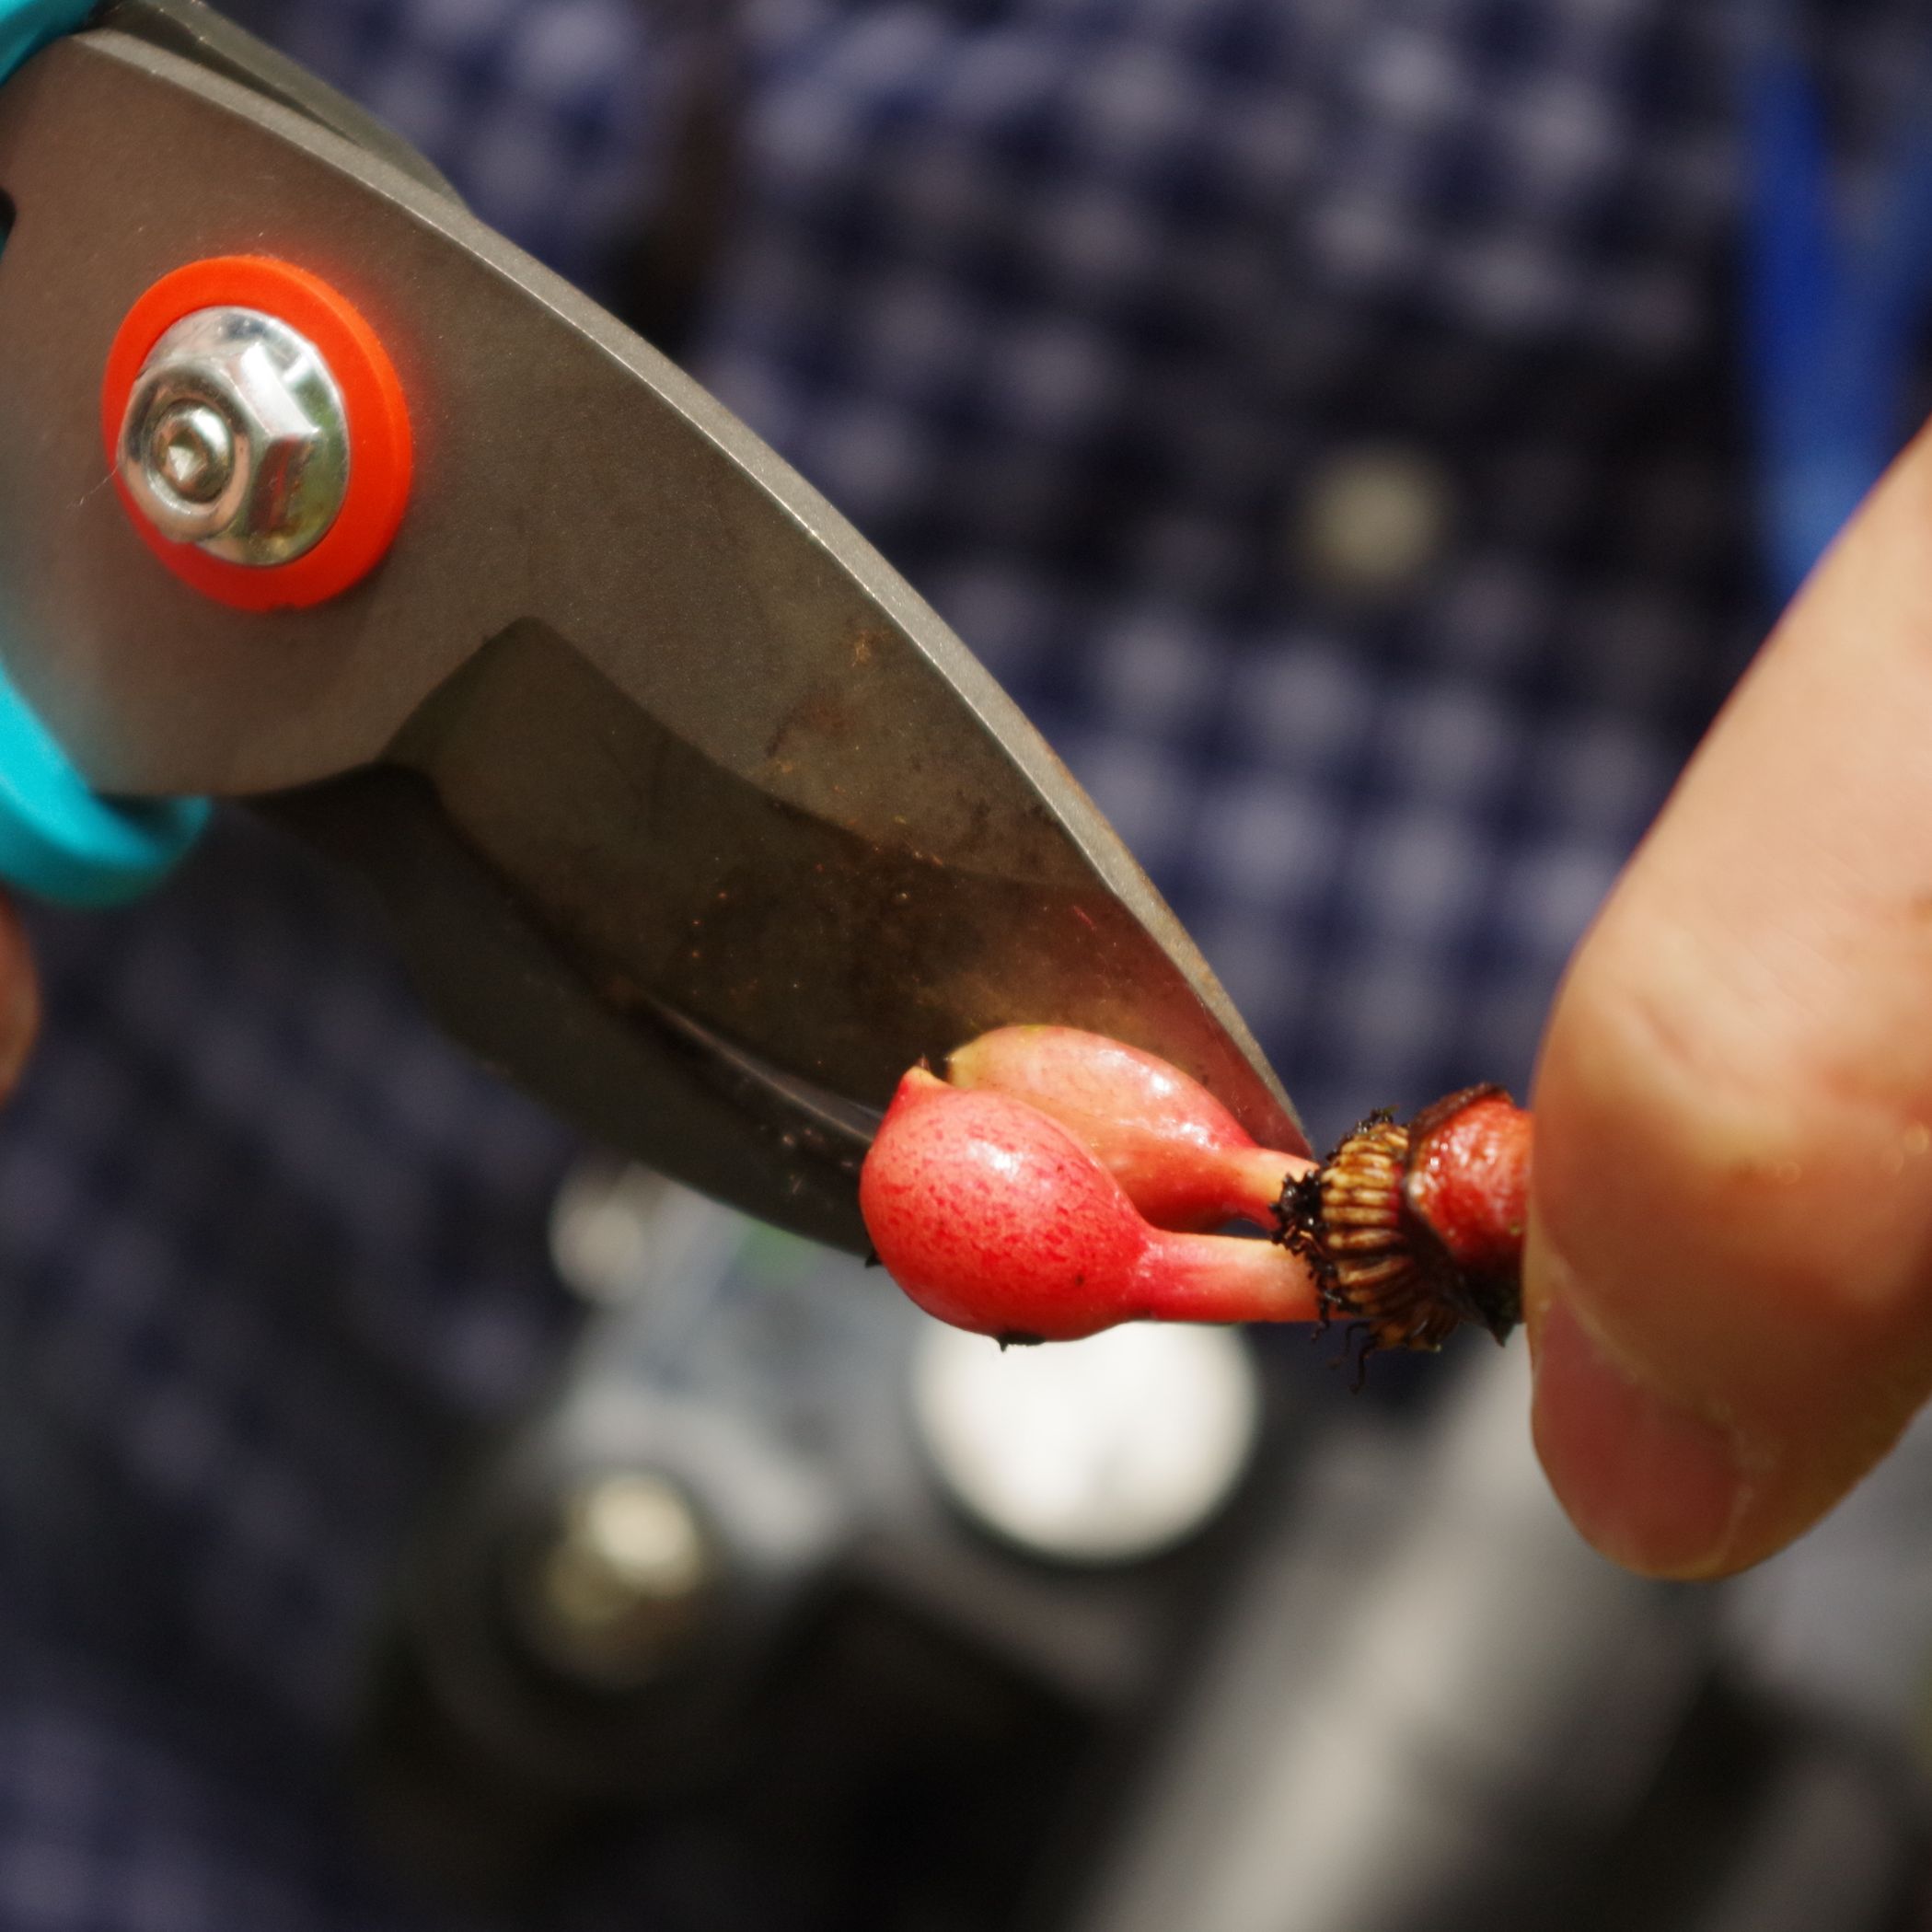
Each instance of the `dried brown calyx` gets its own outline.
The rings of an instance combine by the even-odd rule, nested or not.
[[[1462,1323],[1475,1322],[1503,1341],[1521,1320],[1521,1255],[1527,1204],[1531,1117],[1499,1087],[1482,1085],[1447,1097],[1403,1126],[1385,1113],[1372,1116],[1347,1137],[1323,1166],[1285,1185],[1277,1209],[1278,1242],[1308,1261],[1317,1277],[1325,1320],[1345,1319],[1365,1334],[1362,1360],[1377,1349],[1436,1350]]]

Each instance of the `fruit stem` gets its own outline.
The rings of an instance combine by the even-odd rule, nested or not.
[[[1272,1232],[1278,1223],[1276,1210],[1287,1183],[1296,1181],[1315,1171],[1318,1163],[1267,1149],[1258,1147],[1230,1152],[1227,1158],[1230,1186],[1227,1205],[1230,1212],[1265,1231]]]
[[[1316,1280],[1304,1259],[1268,1241],[1234,1236],[1154,1231],[1139,1265],[1140,1284],[1147,1313],[1156,1319],[1214,1324],[1264,1321],[1313,1321],[1321,1316],[1321,1306]]]

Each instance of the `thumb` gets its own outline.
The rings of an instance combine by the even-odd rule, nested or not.
[[[1534,1435],[1551,1481],[1579,1528],[1606,1555],[1649,1574],[1699,1578],[1731,1572],[1771,1554],[1809,1526],[1886,1452],[1932,1385],[1932,442],[1923,437],[1886,480],[1810,584],[1728,706],[1572,965],[1545,1039],[1535,1094],[1537,1138],[1525,1290],[1535,1364]]]

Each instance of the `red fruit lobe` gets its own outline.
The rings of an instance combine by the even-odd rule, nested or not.
[[[1259,1146],[1221,1103],[1191,1077],[1151,1054],[1107,1037],[1063,1026],[1020,1025],[996,1029],[954,1052],[947,1067],[949,1081],[962,1090],[999,1092],[1022,1100],[1059,1122],[1109,1170],[1145,1220],[1164,1230],[1205,1230],[1237,1219],[1269,1227],[1285,1175],[1305,1172],[1312,1164]]]
[[[1002,1093],[961,1092],[916,1069],[902,1083],[861,1174],[861,1208],[881,1262],[913,1301],[941,1320],[1001,1338],[1074,1339],[1140,1313],[1138,1273],[1151,1233],[1116,1182],[1066,1128],[1025,1103]]]
[[[1452,1098],[1427,1110],[1411,1125],[1411,1149],[1406,1187],[1408,1208],[1425,1222],[1458,1267],[1476,1277],[1512,1273],[1520,1268],[1527,1213],[1533,1116],[1497,1089]]]

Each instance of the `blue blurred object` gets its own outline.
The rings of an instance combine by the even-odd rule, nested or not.
[[[1919,330],[1932,304],[1932,124],[1924,113],[1932,71],[1914,75],[1869,204],[1855,211],[1834,179],[1832,144],[1820,89],[1807,62],[1795,6],[1787,0],[1767,22],[1749,72],[1753,184],[1746,235],[1749,272],[1749,360],[1764,474],[1764,557],[1780,598],[1793,595],[1903,444]]]

